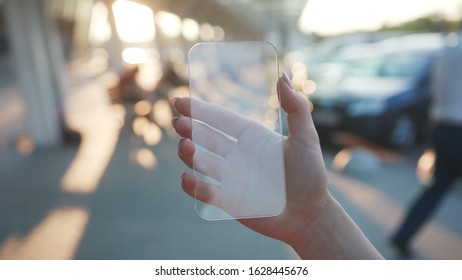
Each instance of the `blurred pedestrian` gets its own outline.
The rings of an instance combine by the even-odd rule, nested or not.
[[[130,103],[135,103],[146,98],[146,92],[141,88],[136,79],[137,76],[140,70],[138,65],[133,67],[125,70],[119,77],[119,81],[115,89],[119,94],[122,101]]]
[[[434,70],[432,90],[432,102],[430,110],[430,119],[433,126],[432,135],[432,141],[436,155],[435,167],[432,178],[429,183],[422,191],[410,208],[401,225],[392,238],[392,242],[402,255],[410,255],[409,244],[413,237],[430,217],[458,177],[462,177],[462,32],[457,36],[453,36],[451,41],[437,59]]]

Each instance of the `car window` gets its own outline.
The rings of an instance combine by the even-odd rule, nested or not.
[[[381,54],[369,56],[365,56],[358,58],[350,58],[342,61],[350,67],[349,75],[364,77],[413,77],[419,73],[427,64],[429,58],[429,54],[424,52],[395,52],[393,53]]]
[[[395,53],[390,55],[386,55],[382,57],[382,62],[380,68],[378,72],[378,76],[391,77],[412,77],[418,74],[426,66],[426,62],[428,59],[428,54],[421,52],[403,52],[401,53]]]

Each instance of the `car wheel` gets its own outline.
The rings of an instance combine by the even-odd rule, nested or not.
[[[401,114],[395,121],[391,129],[390,134],[389,141],[392,146],[399,148],[409,148],[415,145],[417,137],[417,127],[412,117],[407,114]]]

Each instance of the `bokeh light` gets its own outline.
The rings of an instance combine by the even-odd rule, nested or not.
[[[198,23],[193,19],[189,18],[185,18],[183,21],[182,28],[182,34],[184,38],[190,41],[194,41],[198,39],[199,37],[200,31],[200,27]]]
[[[175,38],[179,36],[182,32],[182,22],[180,18],[176,15],[175,14],[163,11],[158,11],[155,16],[155,20],[160,29],[164,35],[170,38]]]
[[[168,128],[171,124],[171,120],[173,115],[170,105],[168,101],[164,99],[161,99],[154,103],[152,110],[153,118],[156,123],[160,126],[164,128]]]
[[[19,153],[24,156],[28,156],[28,155],[32,154],[35,149],[35,142],[32,137],[31,137],[28,135],[22,135],[17,139],[16,144],[16,148]]]
[[[127,63],[133,65],[139,64],[144,62],[147,58],[147,53],[145,49],[137,47],[131,47],[123,50],[122,55],[123,60]]]
[[[279,100],[277,94],[274,94],[270,96],[268,100],[268,104],[271,109],[278,109],[279,107]]]
[[[202,23],[200,27],[200,38],[204,41],[210,41],[214,39],[214,29],[212,25],[208,23]]]
[[[152,11],[149,7],[142,4],[131,1],[117,1],[112,5],[117,33],[122,41],[129,43],[144,43],[151,42],[155,37],[155,33],[154,16]]]
[[[305,80],[302,85],[302,89],[303,93],[308,94],[308,95],[313,94],[316,90],[316,83],[312,80]]]
[[[144,116],[148,115],[151,111],[151,105],[149,101],[145,100],[141,100],[135,104],[134,109],[135,113],[139,116]]]
[[[158,164],[158,162],[157,158],[153,152],[147,148],[140,148],[142,149],[138,149],[135,153],[135,159],[137,163],[141,166],[146,169],[151,170],[156,168]]]
[[[89,29],[89,41],[96,45],[103,43],[109,40],[112,34],[110,26],[108,20],[108,10],[106,5],[102,2],[98,2],[94,4],[92,9],[90,26]]]
[[[158,144],[162,139],[162,134],[163,134],[160,128],[156,124],[151,122],[145,128],[143,132],[143,138],[146,144],[152,146],[154,146]]]

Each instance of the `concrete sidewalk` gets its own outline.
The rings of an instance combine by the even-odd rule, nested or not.
[[[179,185],[179,174],[184,167],[176,157],[176,142],[167,136],[152,150],[158,161],[157,168],[147,170],[129,160],[132,147],[128,131],[124,130],[109,164],[96,189],[89,193],[69,193],[62,189],[60,182],[71,163],[77,151],[77,146],[68,146],[46,151],[38,151],[26,159],[12,154],[3,159],[0,168],[1,187],[0,206],[0,259],[44,258],[49,259],[264,259],[292,259],[297,257],[289,247],[279,242],[262,236],[247,229],[235,221],[211,222],[204,221],[195,213],[193,200],[183,193]]]

